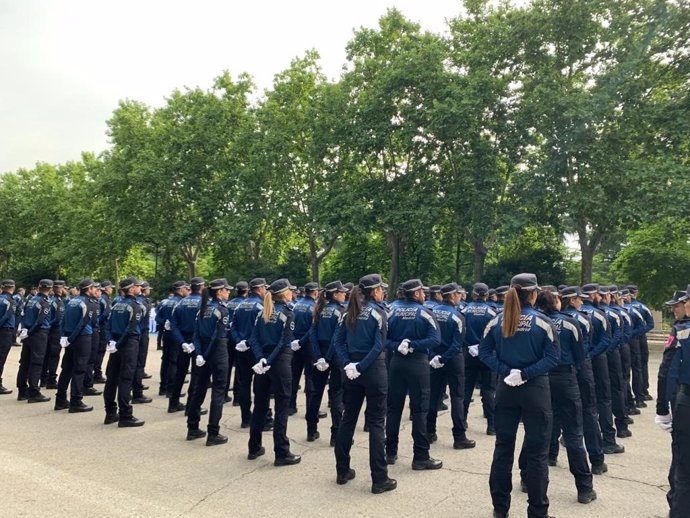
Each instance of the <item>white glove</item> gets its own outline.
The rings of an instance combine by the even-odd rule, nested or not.
[[[22,341],[28,337],[28,330],[24,328],[25,329],[22,329],[18,337],[19,341]]]
[[[517,369],[512,369],[509,374],[504,380],[505,383],[510,386],[515,387],[520,386],[526,382],[522,380],[521,371]]]
[[[297,351],[301,349],[301,347],[299,341],[300,340],[293,340],[290,344],[290,346],[291,350],[296,352]]]
[[[270,368],[270,365],[267,365],[267,360],[262,358],[260,361],[255,364],[252,368],[254,372],[258,375],[262,375],[266,373]]]
[[[61,348],[65,348],[69,346],[69,341],[68,337],[61,337],[60,340],[60,344]]]
[[[347,377],[351,380],[354,380],[360,376],[361,374],[357,369],[357,364],[355,363],[348,363],[350,364],[346,365],[344,369]]]
[[[235,349],[239,352],[245,352],[249,350],[249,348],[246,343],[246,340],[243,340],[236,344]]]
[[[468,353],[473,357],[477,357],[479,353],[479,346],[477,345],[470,345],[472,346],[468,346]]]
[[[655,415],[655,424],[661,428],[662,430],[670,433],[672,430],[672,414],[670,413],[667,415]]]
[[[164,324],[164,330],[169,331],[171,330],[171,325],[170,320],[166,320]]]
[[[196,356],[196,358],[195,362],[197,367],[203,367],[203,366],[206,362],[204,358],[200,354]]]
[[[191,343],[183,343],[182,346],[183,351],[188,354],[191,354],[195,349],[194,345]]]
[[[439,368],[443,367],[443,363],[441,361],[441,356],[437,355],[429,362],[431,367],[435,369],[439,369]]]
[[[324,358],[319,358],[317,362],[316,361],[315,366],[319,371],[323,372],[329,369],[329,365],[325,360]]]
[[[112,340],[110,340],[107,345],[106,350],[109,354],[112,354],[117,352],[116,345],[117,345],[116,341]]]
[[[401,355],[406,355],[410,352],[409,341],[408,339],[404,339],[399,345],[397,349],[399,353],[403,354]]]

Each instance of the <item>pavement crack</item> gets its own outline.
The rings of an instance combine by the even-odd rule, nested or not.
[[[632,482],[644,485],[653,488],[658,489],[666,494],[668,486],[656,484],[651,483],[630,478],[616,476],[608,474],[607,473],[606,477],[614,479],[628,482]]]

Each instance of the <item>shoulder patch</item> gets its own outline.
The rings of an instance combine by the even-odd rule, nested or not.
[[[544,330],[551,341],[555,340],[554,339],[553,329],[550,323],[549,323],[541,317],[537,316],[535,320],[537,326]]]
[[[579,331],[577,327],[570,322],[564,319],[562,324],[564,328],[569,330],[574,336],[576,340],[579,340]]]
[[[436,323],[434,319],[427,311],[421,309],[420,314],[421,316],[428,321],[428,322],[434,329],[438,329]]]
[[[498,323],[501,317],[497,316],[496,316],[488,323],[484,331],[483,336],[484,337],[486,337],[489,333]]]

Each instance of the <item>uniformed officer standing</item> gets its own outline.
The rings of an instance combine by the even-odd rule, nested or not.
[[[457,449],[475,448],[475,441],[466,438],[467,425],[464,418],[464,392],[465,386],[464,357],[462,353],[465,331],[465,319],[456,308],[460,298],[459,286],[452,282],[439,288],[443,298],[441,303],[436,305],[433,312],[439,327],[441,338],[440,344],[431,350],[429,355],[431,359],[430,364],[432,368],[430,380],[431,394],[431,402],[435,402],[440,398],[443,388],[447,384],[450,390],[450,395],[452,430],[454,440],[453,447]],[[429,410],[427,424],[427,431],[432,444],[436,439],[437,405],[432,404]]]
[[[547,460],[552,422],[552,410],[548,372],[558,363],[560,355],[557,335],[552,322],[533,307],[539,290],[536,275],[525,273],[514,276],[504,304],[504,311],[490,322],[479,348],[480,359],[494,371],[498,373],[500,381],[497,388],[495,410],[496,441],[489,483],[492,497],[495,518],[507,518],[510,506],[511,476],[518,425],[522,419],[525,431],[523,450],[528,494],[528,517],[548,517],[548,467]]]
[[[111,313],[106,329],[109,357],[106,370],[107,379],[103,393],[106,415],[104,422],[107,425],[118,421],[118,427],[134,427],[143,426],[145,422],[133,417],[131,404],[132,384],[137,364],[137,359],[140,336],[140,322],[143,317],[143,310],[136,300],[141,291],[141,282],[132,276],[121,280],[119,285],[124,297],[112,307]]]
[[[291,348],[294,352],[292,362],[292,389],[288,414],[293,416],[297,411],[296,403],[298,388],[303,370],[304,372],[306,393],[308,398],[313,389],[312,373],[313,369],[312,365],[318,358],[312,358],[312,351],[310,345],[310,332],[312,324],[315,302],[319,295],[319,285],[315,282],[310,282],[304,285],[304,296],[298,299],[292,308],[294,319],[294,338],[291,344]]]
[[[14,342],[16,325],[15,322],[15,302],[12,296],[15,288],[15,281],[10,279],[4,279],[1,284],[2,293],[0,293],[0,395],[12,394],[12,390],[3,386],[2,379],[3,370],[10,350]]]
[[[111,304],[110,298],[113,291],[112,281],[105,280],[100,282],[101,292],[99,299],[100,313],[98,325],[99,329],[99,343],[98,354],[94,366],[94,384],[104,384],[106,380],[103,374],[102,368],[103,360],[106,350],[107,344],[105,328],[110,314]]]
[[[238,281],[235,286],[235,296],[226,302],[226,306],[228,310],[229,327],[228,328],[228,355],[229,361],[227,382],[226,385],[226,395],[224,399],[226,403],[231,402],[234,397],[235,406],[239,406],[239,392],[240,388],[236,357],[237,353],[230,329],[235,311],[239,306],[248,297],[249,286],[246,281]],[[233,366],[235,366],[235,371],[232,390],[233,392],[233,397],[229,396],[231,375]]]
[[[150,284],[143,280],[141,288],[141,294],[136,297],[137,302],[140,304],[144,312],[140,324],[140,339],[137,358],[137,367],[135,373],[133,384],[133,391],[132,404],[144,404],[151,403],[152,399],[144,395],[145,388],[142,381],[146,378],[145,369],[147,359],[149,343],[149,324],[151,308],[150,291]]]
[[[64,310],[65,281],[59,280],[53,281],[53,292],[49,299],[51,311],[50,315],[51,327],[49,331],[47,349],[42,378],[42,385],[47,389],[57,389],[57,370],[62,349],[60,345],[61,331],[60,329],[61,321]]]
[[[270,285],[264,298],[261,311],[257,317],[249,342],[253,355],[259,361],[251,368],[255,374],[254,381],[254,407],[251,418],[250,434],[248,446],[248,459],[253,460],[266,453],[262,443],[262,433],[265,424],[270,394],[274,393],[275,411],[273,435],[275,459],[274,466],[294,465],[301,461],[301,456],[294,454],[290,451],[290,442],[287,436],[288,408],[292,383],[292,362],[293,352],[290,346],[293,339],[293,315],[286,303],[289,299],[290,282],[286,279],[278,279]]]
[[[171,324],[172,312],[177,305],[188,293],[188,287],[186,281],[178,280],[172,284],[173,294],[159,303],[156,312],[156,320],[159,331],[162,335],[163,350],[161,359],[159,396],[168,396],[176,376],[178,356],[180,353],[180,347],[176,344],[171,331]]]
[[[645,333],[640,336],[640,359],[642,375],[642,384],[644,393],[643,400],[649,401],[654,399],[649,393],[649,371],[648,367],[649,351],[647,333],[653,330],[655,326],[655,322],[652,314],[647,306],[637,299],[638,293],[638,287],[635,285],[630,285],[626,288],[630,290],[631,298],[631,303],[643,316],[645,323]]]
[[[86,370],[89,359],[93,357],[93,326],[97,323],[97,319],[94,315],[96,290],[94,281],[88,277],[79,283],[80,295],[69,300],[65,306],[61,324],[61,333],[60,346],[65,349],[57,389],[55,407],[56,411],[68,409],[70,413],[77,413],[93,411],[93,407],[83,403]],[[70,385],[70,398],[67,400],[67,389]]]
[[[365,417],[369,430],[369,459],[372,482],[371,493],[378,494],[395,489],[398,483],[389,477],[386,463],[384,429],[388,383],[387,371],[383,352],[386,340],[387,324],[387,315],[380,304],[383,300],[385,286],[379,274],[370,274],[361,278],[358,285],[352,289],[347,311],[336,331],[333,344],[342,365],[345,376],[343,389],[344,413],[336,439],[335,452],[337,477],[335,483],[342,485],[355,478],[355,470],[350,467],[352,440],[362,405],[366,397]]]
[[[330,404],[331,418],[331,433],[330,445],[335,447],[335,440],[342,416],[343,409],[342,398],[342,383],[341,366],[332,344],[332,338],[345,311],[344,301],[347,290],[339,280],[327,284],[321,294],[314,308],[313,320],[310,336],[312,356],[315,360],[313,376],[313,390],[308,394],[306,415],[307,427],[307,441],[312,442],[320,437],[318,430],[319,412],[326,384],[329,388],[328,392]]]
[[[86,301],[89,307],[89,311],[92,315],[92,322],[90,326],[92,330],[91,341],[91,349],[86,368],[84,380],[84,395],[89,396],[95,396],[102,395],[102,391],[97,390],[94,386],[95,380],[95,365],[97,361],[100,344],[100,330],[99,326],[101,307],[100,299],[101,293],[101,285],[98,283],[94,283],[92,292]]]
[[[191,280],[191,294],[179,301],[172,312],[171,319],[171,332],[175,346],[179,349],[178,353],[175,376],[169,390],[168,412],[172,413],[185,410],[185,405],[180,402],[181,392],[187,372],[196,355],[193,340],[196,317],[201,303],[201,293],[206,281],[201,277],[196,277]],[[196,388],[194,384],[194,375],[189,384],[188,402]]]
[[[26,400],[30,403],[48,402],[51,398],[42,394],[39,389],[47,346],[48,334],[51,325],[50,316],[50,304],[47,297],[53,286],[53,281],[49,279],[42,279],[39,283],[39,293],[31,298],[26,304],[22,321],[22,330],[19,338],[22,343],[20,365],[17,376],[18,400]]]
[[[483,283],[477,283],[473,286],[472,295],[472,301],[466,304],[462,312],[466,322],[465,349],[465,372],[464,417],[466,422],[470,404],[476,383],[480,382],[480,392],[484,415],[487,420],[487,435],[495,435],[494,422],[494,401],[496,386],[496,376],[478,358],[479,345],[485,329],[488,324],[497,314],[495,309],[487,303],[489,287]]]
[[[442,467],[442,461],[429,457],[429,439],[427,433],[427,421],[430,397],[430,376],[429,353],[440,344],[440,336],[436,322],[430,312],[422,306],[424,285],[418,278],[403,282],[402,287],[406,298],[394,307],[388,315],[388,331],[386,343],[387,349],[393,352],[389,369],[388,409],[386,424],[386,452],[388,464],[394,464],[397,458],[399,435],[402,414],[406,397],[409,392],[412,421],[412,434],[414,445],[414,455],[412,465],[413,470],[438,469]]]
[[[424,307],[432,311],[438,305],[443,301],[443,296],[441,292],[441,285],[431,285],[428,290],[429,292],[429,298],[423,303]]]
[[[199,429],[201,406],[205,398],[207,385],[211,384],[211,399],[206,446],[219,445],[228,442],[228,437],[219,433],[228,373],[228,355],[227,340],[228,310],[223,303],[228,300],[231,288],[225,278],[211,281],[208,289],[204,290],[198,315],[195,325],[194,339],[196,376],[197,389],[189,400],[187,425],[188,429],[187,440],[192,440],[206,436],[206,432]],[[209,300],[209,290],[212,294]]]

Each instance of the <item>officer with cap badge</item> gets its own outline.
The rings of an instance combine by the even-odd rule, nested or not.
[[[104,422],[106,425],[118,422],[118,427],[136,427],[143,426],[145,422],[133,416],[131,403],[132,385],[137,364],[137,359],[140,337],[140,322],[143,317],[143,311],[136,298],[141,292],[141,282],[132,276],[120,281],[119,286],[123,296],[112,308],[106,331],[108,342],[107,351],[109,355],[106,371],[107,379],[103,393],[106,415]]]
[[[87,278],[79,282],[79,295],[69,300],[65,306],[61,324],[61,334],[60,345],[65,351],[63,356],[60,375],[58,381],[55,405],[55,411],[69,409],[69,413],[77,413],[93,411],[93,407],[83,403],[85,380],[87,365],[92,354],[94,317],[93,313],[94,309],[93,300],[96,292],[94,280]],[[67,400],[67,390],[70,386],[70,398]]]
[[[159,329],[162,334],[162,341],[163,347],[160,370],[160,380],[159,395],[168,397],[172,387],[173,383],[176,376],[178,356],[181,351],[175,342],[171,330],[171,320],[173,310],[182,299],[187,296],[189,287],[185,281],[179,280],[173,283],[171,287],[173,292],[171,296],[165,299],[158,304],[156,312],[156,321]]]
[[[227,342],[228,310],[223,303],[228,300],[231,288],[225,278],[212,280],[202,294],[201,304],[195,326],[193,341],[196,355],[195,360],[195,373],[197,388],[188,401],[187,440],[192,440],[206,436],[206,432],[199,429],[201,409],[206,393],[206,387],[211,383],[211,399],[206,446],[220,445],[228,441],[227,437],[219,433],[228,373],[228,349]]]
[[[462,353],[465,331],[465,319],[457,308],[460,296],[459,287],[455,282],[443,285],[440,289],[443,298],[442,302],[434,306],[433,313],[439,327],[441,338],[441,343],[430,351],[430,366],[432,367],[430,379],[431,395],[431,402],[437,401],[441,395],[443,388],[447,383],[450,390],[450,395],[452,430],[454,440],[453,447],[457,449],[475,448],[475,441],[471,440],[466,437],[467,424],[464,418],[464,357]],[[432,443],[437,439],[436,434],[437,406],[432,404],[429,410],[427,422],[427,432]]]
[[[248,446],[248,459],[253,460],[264,454],[266,449],[262,446],[262,433],[264,429],[270,394],[274,393],[275,411],[273,435],[275,459],[274,466],[284,466],[298,464],[301,460],[301,456],[294,454],[290,451],[290,442],[287,436],[288,408],[292,384],[292,367],[293,315],[287,304],[290,297],[290,282],[286,279],[278,279],[269,286],[250,338],[249,343],[254,356],[258,360],[253,366],[255,399],[251,422]]]
[[[468,303],[462,311],[466,321],[465,350],[465,371],[464,418],[467,419],[470,404],[476,383],[480,382],[480,392],[483,409],[483,413],[487,420],[487,435],[495,435],[494,424],[494,396],[496,388],[496,377],[478,358],[480,341],[487,326],[496,316],[496,310],[487,303],[489,289],[486,284],[480,282],[473,285],[472,293],[472,301]]]
[[[388,314],[388,330],[386,344],[387,349],[393,353],[389,368],[388,408],[386,424],[386,452],[388,464],[394,464],[397,459],[400,425],[405,399],[409,393],[412,419],[412,434],[414,446],[414,455],[412,465],[413,470],[438,469],[442,467],[442,461],[429,457],[429,438],[427,434],[427,421],[430,399],[430,376],[429,353],[440,344],[440,336],[437,325],[431,313],[422,306],[424,285],[420,279],[412,279],[401,284],[406,297]]]
[[[312,374],[313,370],[312,365],[317,359],[311,357],[310,334],[315,304],[319,294],[319,287],[317,282],[308,282],[303,288],[304,295],[296,302],[292,308],[294,320],[294,337],[290,346],[294,353],[292,360],[292,389],[288,415],[294,415],[297,411],[296,401],[299,383],[303,370],[304,372],[307,399],[313,390]]]
[[[5,387],[2,381],[2,375],[7,358],[15,338],[15,302],[13,296],[15,285],[14,280],[8,279],[4,279],[0,284],[2,291],[0,294],[0,395],[12,394],[12,390]]]
[[[517,431],[520,421],[524,423],[525,435],[523,450],[523,461],[526,468],[525,480],[528,494],[528,516],[547,517],[549,503],[547,495],[548,481],[548,467],[547,460],[552,424],[552,410],[548,372],[557,365],[560,355],[557,333],[551,320],[534,308],[539,289],[536,276],[528,272],[513,277],[506,298],[503,312],[493,319],[487,327],[479,348],[480,360],[497,373],[500,380],[496,392],[495,415],[496,441],[489,483],[492,497],[495,518],[507,518],[510,505],[511,477]]]
[[[685,517],[690,507],[690,327],[685,317],[674,324],[671,335],[666,343],[667,347],[677,349],[672,355],[671,364],[668,370],[668,383],[665,391],[660,391],[658,397],[656,422],[663,429],[672,433],[672,462],[669,477],[671,488],[667,496],[670,507],[669,518],[678,518]],[[678,293],[673,298],[683,302],[686,318],[690,313],[690,298],[687,291],[684,295]],[[675,317],[680,317],[682,311],[674,304],[673,309]],[[665,352],[662,367],[670,355]],[[660,367],[659,383],[661,383],[662,372]]]
[[[98,334],[99,340],[98,354],[94,366],[94,384],[104,384],[106,380],[103,374],[102,367],[107,345],[106,332],[105,328],[110,315],[111,303],[110,297],[113,291],[113,284],[108,279],[100,282],[101,290],[99,298],[99,304],[100,312],[98,324],[99,330]]]
[[[149,342],[149,324],[151,307],[150,292],[150,285],[147,281],[143,281],[141,287],[141,292],[136,298],[143,311],[143,315],[140,322],[140,339],[137,358],[137,367],[135,373],[133,384],[133,391],[132,404],[144,404],[151,403],[152,399],[144,395],[144,391],[148,388],[143,385],[143,380],[151,377],[145,373],[145,367],[147,358]]]
[[[42,394],[39,389],[41,376],[47,347],[48,333],[51,326],[50,315],[50,304],[48,300],[48,295],[53,287],[53,281],[49,279],[42,279],[39,283],[39,292],[26,303],[22,323],[22,329],[19,339],[22,343],[19,371],[17,375],[18,400],[26,400],[30,403],[47,402],[50,398]]]
[[[196,319],[201,303],[201,293],[205,285],[205,280],[201,277],[195,277],[190,281],[191,293],[179,301],[172,312],[171,319],[171,332],[175,346],[179,349],[178,353],[175,376],[169,390],[168,413],[173,413],[185,410],[186,406],[180,402],[181,393],[185,378],[196,353],[193,340]],[[192,375],[189,385],[188,401],[192,398],[194,391],[198,389],[195,385],[194,368],[192,366]],[[206,386],[200,389],[205,390]]]
[[[52,294],[49,298],[51,327],[48,336],[48,342],[42,377],[42,385],[47,389],[57,389],[57,370],[62,349],[60,345],[61,331],[60,329],[62,317],[64,311],[65,281],[61,280],[54,280]]]
[[[335,452],[337,477],[336,484],[343,485],[356,477],[355,470],[350,467],[352,440],[362,404],[366,398],[365,416],[369,430],[369,458],[372,482],[371,492],[377,495],[397,488],[397,482],[389,477],[386,463],[384,426],[386,415],[388,380],[384,351],[387,328],[387,314],[379,303],[383,302],[385,285],[379,274],[370,274],[361,278],[358,285],[352,289],[347,311],[335,333],[333,345],[344,368],[344,413],[336,439]]]

